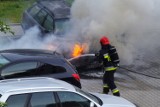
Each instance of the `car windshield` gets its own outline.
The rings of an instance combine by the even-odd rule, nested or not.
[[[10,61],[5,58],[1,55],[0,56],[0,67],[1,67],[10,62]]]
[[[69,19],[67,18],[63,18],[65,19],[56,19],[55,22],[55,33],[58,34],[63,34],[70,29],[68,29],[69,27],[68,28],[69,25]]]
[[[88,97],[93,100],[97,103],[101,105],[102,103],[102,102],[98,97],[94,96],[91,94],[80,89],[75,87],[76,91]]]

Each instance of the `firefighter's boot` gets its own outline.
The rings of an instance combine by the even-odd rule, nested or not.
[[[103,88],[103,94],[108,94],[109,93],[109,89],[108,85],[104,85]]]
[[[120,96],[120,93],[118,89],[113,89],[115,90],[112,90],[113,95],[116,96]]]

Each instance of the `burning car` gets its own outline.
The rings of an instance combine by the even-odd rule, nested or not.
[[[86,43],[81,43],[83,44],[78,43],[74,44],[72,51],[70,56],[72,57],[67,60],[71,63],[79,70],[81,69],[82,71],[80,72],[83,72],[83,70],[92,69],[100,68],[102,67],[101,64],[100,64],[95,56],[96,55],[92,53],[88,54],[84,52],[87,50],[88,46]]]

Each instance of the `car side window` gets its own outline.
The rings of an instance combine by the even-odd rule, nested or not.
[[[31,16],[33,17],[42,9],[36,5],[34,6],[30,9],[28,10],[30,11],[28,11]]]
[[[38,13],[38,15],[37,13],[35,17],[34,15],[34,19],[41,25],[43,25],[44,19],[46,18],[47,14],[47,12],[41,9]]]
[[[51,74],[61,73],[66,72],[66,69],[64,67],[60,66],[56,66],[48,64],[41,64],[38,68],[38,72],[37,73],[38,75]]]
[[[57,107],[56,104],[55,98],[54,97],[53,92],[41,92],[37,93],[33,93],[30,101],[30,106],[33,107]]]
[[[37,66],[38,63],[36,62],[23,62],[19,63],[16,64],[12,65],[11,65],[3,69],[2,68],[1,76],[5,78],[20,77],[25,76],[29,76],[33,74],[36,70]]]
[[[13,95],[8,98],[6,102],[7,103],[7,107],[24,107],[27,99],[27,94],[20,94],[18,95]]]
[[[84,97],[76,93],[72,92],[57,92],[58,95],[61,103],[62,107],[90,107],[90,105],[91,101]]]
[[[50,31],[54,30],[54,20],[53,19],[49,14],[44,22],[43,26],[46,30]]]

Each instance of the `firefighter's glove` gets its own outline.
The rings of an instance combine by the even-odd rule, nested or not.
[[[119,67],[119,64],[113,64],[114,67]]]
[[[96,54],[95,52],[95,57],[99,57],[99,52],[97,52]]]

